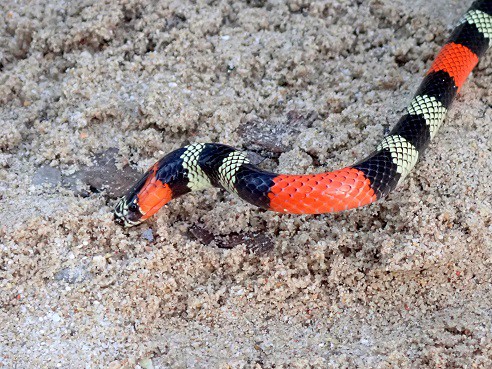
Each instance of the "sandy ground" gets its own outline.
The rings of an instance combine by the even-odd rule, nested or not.
[[[490,184],[492,155],[492,58],[490,52],[465,85],[438,137],[409,179],[386,200],[363,209],[321,216],[290,216],[261,211],[219,190],[209,190],[177,199],[145,225],[125,231],[113,223],[111,211],[117,195],[164,153],[190,142],[224,142],[251,151],[264,168],[288,172],[317,172],[349,165],[373,149],[388,127],[396,122],[453,25],[468,7],[469,1],[446,0],[388,1],[220,0],[216,1],[86,0],[4,0],[0,8],[0,368],[26,368],[492,368],[492,188]]]

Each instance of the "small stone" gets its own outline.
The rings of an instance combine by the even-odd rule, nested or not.
[[[95,267],[103,270],[106,265],[106,259],[105,257],[100,255],[95,255],[97,256],[94,256],[92,261]]]
[[[140,360],[139,365],[144,369],[154,369],[154,367],[151,359],[149,358],[144,358]]]
[[[63,281],[72,284],[83,282],[88,276],[88,274],[84,268],[80,267],[76,267],[74,268],[65,268],[59,271],[55,274],[54,279],[58,281]]]
[[[108,369],[119,369],[123,368],[123,367],[122,363],[118,360],[116,360],[114,361],[110,363],[109,362]]]
[[[151,228],[144,230],[142,233],[142,237],[150,242],[153,242],[154,240],[153,232]]]
[[[54,187],[61,182],[62,177],[61,175],[61,171],[48,165],[44,165],[37,169],[33,176],[32,181],[32,185],[37,186],[45,185]]]

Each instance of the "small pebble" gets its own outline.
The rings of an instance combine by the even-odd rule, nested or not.
[[[37,169],[33,176],[32,181],[32,185],[37,186],[46,185],[51,186],[55,186],[60,183],[62,178],[60,170],[47,165],[44,165]]]
[[[94,256],[92,261],[95,267],[100,268],[98,269],[103,269],[106,265],[106,258],[100,255],[95,255],[97,256]]]
[[[142,358],[139,363],[142,368],[145,369],[154,369],[154,367],[151,359],[149,358]]]
[[[142,232],[142,237],[150,242],[153,242],[154,240],[153,232],[152,229],[148,228]]]

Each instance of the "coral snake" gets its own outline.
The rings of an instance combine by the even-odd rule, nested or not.
[[[438,54],[402,117],[371,154],[356,164],[331,172],[317,174],[297,175],[276,174],[262,170],[251,164],[246,154],[226,145],[211,143],[196,143],[171,152],[152,166],[125,196],[120,199],[114,210],[116,223],[126,226],[137,225],[151,216],[172,199],[191,191],[213,186],[228,190],[250,203],[262,208],[284,213],[303,214],[316,214],[341,211],[366,205],[384,197],[405,179],[439,129],[454,98],[479,60],[485,53],[492,41],[492,0],[479,0],[474,2],[453,31],[450,37]]]

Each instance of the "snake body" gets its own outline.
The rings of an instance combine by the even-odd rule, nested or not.
[[[492,0],[479,0],[474,2],[455,28],[447,42],[442,48],[425,76],[405,113],[394,127],[371,154],[356,164],[335,171],[317,174],[295,175],[277,174],[265,171],[251,164],[246,154],[226,145],[214,143],[196,143],[171,152],[154,164],[117,204],[114,211],[116,221],[125,226],[137,225],[155,213],[170,200],[191,191],[213,186],[222,188],[261,208],[284,213],[303,214],[316,214],[341,211],[370,204],[384,197],[403,181],[416,164],[425,149],[438,131],[452,102],[468,76],[486,52],[492,41]]]

